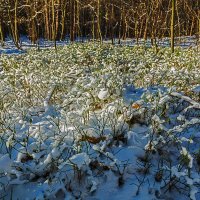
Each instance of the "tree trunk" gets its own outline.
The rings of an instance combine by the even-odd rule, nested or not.
[[[175,0],[172,0],[172,7],[171,22],[171,50],[173,54],[174,52],[174,33],[175,19]]]

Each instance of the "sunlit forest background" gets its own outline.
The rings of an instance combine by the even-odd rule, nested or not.
[[[20,35],[26,35],[34,44],[40,37],[49,40],[64,40],[67,36],[71,41],[75,41],[78,38],[88,38],[96,39],[100,41],[108,39],[118,38],[120,43],[120,39],[133,38],[145,38],[143,39],[168,37],[170,33],[171,7],[171,0],[0,0],[0,41],[3,42],[7,36],[11,36],[16,44],[20,42]],[[175,7],[175,36],[177,37],[185,35],[189,36],[194,35],[198,36],[200,27],[200,0],[176,0]]]

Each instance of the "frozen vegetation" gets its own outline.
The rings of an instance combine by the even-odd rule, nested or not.
[[[12,199],[16,200],[35,199],[39,200],[48,199],[62,199],[71,200],[76,199],[101,200],[118,199],[154,200],[158,199],[167,200],[196,200],[200,199],[200,65],[200,54],[197,46],[185,49],[177,47],[172,55],[168,47],[156,49],[139,46],[132,47],[90,44],[75,44],[62,47],[58,47],[57,53],[51,48],[38,51],[30,48],[25,54],[13,55],[1,55],[0,60],[0,199]]]

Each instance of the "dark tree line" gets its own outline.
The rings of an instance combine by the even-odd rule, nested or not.
[[[108,38],[112,40],[115,38],[121,39],[132,38],[142,38],[146,39],[149,37],[153,39],[170,36],[170,30],[172,5],[172,0],[0,0],[0,40],[2,44],[6,36],[10,35],[17,46],[19,46],[20,40],[20,35],[27,35],[34,44],[41,37],[50,40],[64,40],[67,35],[70,39],[73,42],[77,37],[95,39],[101,41]],[[174,36],[195,35],[199,36],[200,26],[200,0],[176,0],[174,18]]]

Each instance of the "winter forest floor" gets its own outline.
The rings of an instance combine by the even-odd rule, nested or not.
[[[32,199],[100,200],[121,199],[130,200],[134,199],[139,200],[196,200],[200,199],[200,76],[200,54],[199,47],[194,44],[189,48],[177,47],[172,55],[169,47],[150,48],[142,45],[128,45],[114,46],[109,44],[85,43],[77,43],[69,45],[58,44],[57,51],[52,48],[45,48],[45,44],[40,50],[26,46],[22,52],[17,50],[7,43],[5,47],[0,49],[0,103],[0,199],[9,199],[18,200]]]

